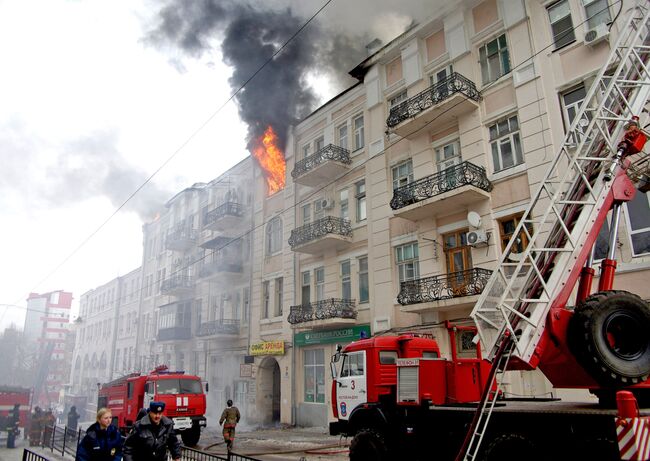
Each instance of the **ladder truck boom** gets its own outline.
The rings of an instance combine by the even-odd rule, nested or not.
[[[538,367],[543,350],[539,347],[548,326],[547,319],[551,308],[564,308],[599,232],[613,203],[632,200],[635,190],[624,170],[626,153],[619,155],[619,144],[628,121],[639,115],[650,97],[650,76],[648,57],[650,53],[649,8],[647,2],[642,2],[633,10],[606,62],[590,89],[564,140],[558,153],[551,162],[547,171],[471,314],[477,326],[480,338],[489,360],[494,360],[504,337],[513,342],[513,356],[533,368]],[[515,253],[517,237],[526,234],[528,243],[520,253]]]

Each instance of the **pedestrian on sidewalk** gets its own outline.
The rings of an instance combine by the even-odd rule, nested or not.
[[[126,439],[123,449],[123,461],[167,461],[167,452],[168,450],[173,461],[179,461],[181,457],[181,446],[179,441],[173,428],[173,421],[162,414],[165,408],[165,402],[150,402],[148,414],[144,416],[136,422],[132,430]]]
[[[96,422],[87,429],[85,435],[80,442],[77,448],[75,461],[122,461],[122,449],[123,439],[117,428],[111,424],[112,420],[112,414],[110,409],[104,408],[100,408],[97,413]]]
[[[78,421],[80,417],[80,416],[76,411],[76,406],[72,406],[67,416],[67,427],[69,431],[76,432],[77,430]]]
[[[237,424],[240,420],[240,413],[237,407],[233,406],[233,402],[229,399],[227,402],[227,407],[223,411],[219,422],[220,426],[223,422],[223,436],[228,450],[231,452],[235,437],[235,429]]]

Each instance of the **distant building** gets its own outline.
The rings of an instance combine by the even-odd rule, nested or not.
[[[32,346],[28,358],[35,365],[35,376],[33,400],[33,404],[48,407],[55,405],[59,399],[59,391],[67,379],[67,371],[70,367],[70,363],[65,363],[65,346],[66,338],[69,332],[69,322],[72,299],[72,293],[63,291],[55,291],[43,294],[30,293],[27,302],[27,312],[24,329],[25,342]]]

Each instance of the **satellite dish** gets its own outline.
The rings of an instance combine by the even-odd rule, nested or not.
[[[471,211],[467,213],[467,220],[472,227],[477,229],[480,228],[481,224],[481,218],[480,216],[477,212]]]

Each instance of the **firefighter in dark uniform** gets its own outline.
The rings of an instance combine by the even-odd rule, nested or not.
[[[7,439],[7,448],[15,448],[15,439],[19,434],[20,404],[15,404],[13,408],[9,413],[6,421]]]
[[[233,406],[233,402],[229,399],[227,402],[227,407],[223,411],[219,422],[220,426],[224,422],[223,431],[223,436],[227,446],[228,451],[232,450],[232,446],[235,438],[235,430],[236,426],[240,419],[240,413],[237,407]]]
[[[138,421],[135,424],[132,430],[126,439],[123,448],[123,461],[167,461],[167,451],[169,450],[173,461],[179,461],[181,457],[181,446],[179,441],[173,428],[173,421],[163,415],[165,404],[164,402],[151,402],[149,408],[149,412]]]

